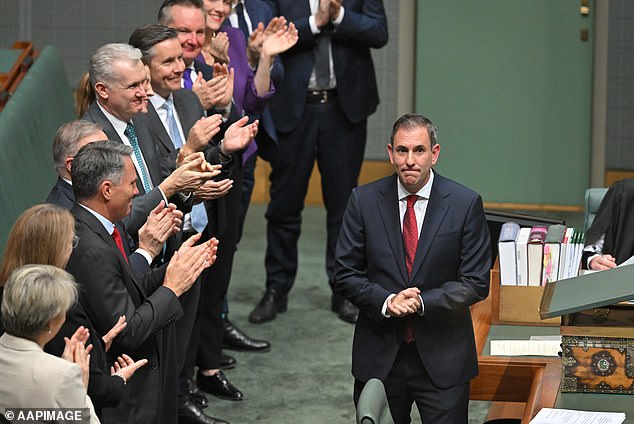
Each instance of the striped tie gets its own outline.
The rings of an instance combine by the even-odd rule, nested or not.
[[[128,137],[140,170],[141,178],[144,189],[146,193],[152,191],[152,184],[151,186],[149,175],[144,163],[134,126],[130,121],[125,128],[124,134]]]

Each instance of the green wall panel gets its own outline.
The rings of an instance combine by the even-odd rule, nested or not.
[[[416,110],[430,117],[438,127],[441,152],[437,171],[459,181],[481,193],[485,201],[573,205],[582,205],[584,191],[589,182],[592,43],[580,41],[580,29],[587,28],[592,36],[591,17],[580,16],[578,0],[486,0],[477,2],[463,1],[422,0],[417,3],[417,55]]]

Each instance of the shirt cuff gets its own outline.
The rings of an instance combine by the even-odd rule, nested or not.
[[[419,311],[418,312],[417,311],[418,315],[423,316],[425,312],[424,303],[422,298],[419,294],[418,297],[420,301],[421,307]]]
[[[145,250],[141,248],[139,248],[133,253],[137,253],[139,254],[147,261],[148,265],[151,265],[153,259],[150,253]]]
[[[598,253],[596,253],[588,258],[586,264],[586,268],[589,270],[591,270],[590,266],[590,262],[595,258],[602,255]]]
[[[313,34],[318,34],[321,32],[319,28],[317,26],[315,22],[315,19],[314,15],[310,15],[308,19],[309,26]]]
[[[159,191],[160,192],[163,199],[165,203],[165,205],[166,207],[169,203],[164,193],[160,187],[158,186],[156,186]]]
[[[382,307],[381,312],[383,316],[387,318],[391,317],[391,316],[388,311],[387,307],[388,305],[388,301],[395,297],[397,295],[395,294],[390,294],[386,299]]]
[[[335,25],[339,25],[342,21],[344,16],[345,10],[343,4],[340,8],[340,12],[337,18],[338,19],[332,20],[332,23]]]

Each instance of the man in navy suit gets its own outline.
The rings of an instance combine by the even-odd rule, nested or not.
[[[432,171],[440,152],[435,126],[423,115],[403,115],[394,123],[388,154],[396,174],[354,189],[345,213],[336,250],[336,291],[360,308],[353,341],[352,372],[355,378],[354,400],[355,404],[366,381],[375,377],[384,381],[389,404],[395,423],[409,423],[412,403],[416,402],[423,423],[467,423],[469,383],[478,373],[477,356],[469,307],[489,295],[490,239],[481,197],[471,190]]]
[[[281,55],[285,76],[269,104],[271,109],[279,141],[279,148],[271,159],[270,192],[271,199],[267,210],[266,293],[249,317],[251,322],[260,323],[273,320],[278,312],[286,310],[287,296],[293,285],[297,269],[297,247],[301,226],[301,214],[308,183],[315,159],[319,166],[327,218],[326,270],[330,287],[334,282],[334,250],[346,203],[352,189],[356,185],[363,159],[367,128],[367,117],[375,111],[379,101],[375,73],[369,49],[384,47],[388,39],[385,11],[382,0],[346,0],[344,7],[341,0],[270,0],[269,4],[275,16],[283,16],[299,30],[299,41],[295,46]],[[355,322],[358,311],[352,304],[333,294],[332,307],[344,321]]]
[[[58,178],[56,183],[51,190],[45,202],[56,204],[66,209],[70,210],[74,203],[74,197],[70,173],[72,161],[79,149],[90,142],[108,140],[107,135],[102,131],[101,126],[95,123],[81,120],[75,120],[63,124],[57,131],[53,144],[53,159],[55,168],[58,173]]]

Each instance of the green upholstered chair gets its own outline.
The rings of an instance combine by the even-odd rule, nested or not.
[[[372,377],[365,385],[361,393],[357,404],[356,415],[357,424],[394,424],[388,404],[384,386],[381,380]]]
[[[608,190],[607,188],[587,188],[585,194],[584,226],[586,230],[590,227],[598,211],[600,204]]]

